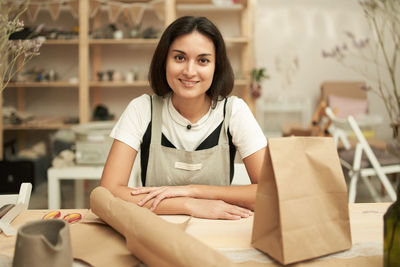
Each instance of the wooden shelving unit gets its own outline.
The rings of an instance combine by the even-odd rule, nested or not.
[[[115,45],[122,46],[156,47],[159,39],[148,39],[136,38],[116,40],[112,39],[89,39],[91,21],[89,17],[89,0],[79,0],[79,34],[78,39],[64,40],[46,40],[42,46],[78,46],[78,65],[79,83],[71,83],[62,81],[50,82],[11,83],[7,86],[17,90],[17,109],[24,112],[26,104],[26,91],[30,88],[58,88],[77,89],[79,102],[79,123],[86,123],[90,121],[90,105],[102,101],[101,88],[123,87],[130,88],[150,88],[147,80],[137,80],[131,83],[125,82],[105,82],[91,81],[89,77],[96,77],[95,73],[101,69],[102,60],[101,56],[102,46]],[[187,13],[200,11],[207,13],[207,11],[226,13],[227,12],[239,12],[240,20],[240,36],[225,36],[225,42],[229,45],[239,46],[240,69],[241,75],[240,79],[236,80],[234,93],[237,94],[247,102],[255,115],[255,102],[249,95],[250,72],[254,65],[253,19],[256,6],[256,0],[240,0],[238,4],[227,7],[214,6],[210,0],[165,0],[164,23],[165,27],[175,20],[181,11]],[[47,120],[39,118],[21,125],[2,125],[2,97],[0,94],[0,143],[3,143],[3,130],[49,130],[69,128],[71,125],[63,123],[62,119],[57,118]],[[2,154],[2,146],[0,146],[0,158]]]
[[[27,82],[13,83],[9,83],[7,86],[7,87],[12,88],[37,88],[44,87],[42,88],[49,87],[65,88],[70,87],[78,87],[78,83],[74,83],[63,81],[57,81],[55,82]]]
[[[124,45],[122,44],[129,45],[152,45],[156,46],[158,43],[159,39],[150,39],[136,38],[133,38],[129,39],[122,39],[118,40],[112,39],[90,39],[89,42],[90,45]],[[248,43],[248,41],[247,37],[229,37],[224,39],[227,44],[244,44]]]
[[[90,83],[90,87],[147,87],[149,86],[149,82],[146,80],[142,81],[126,82],[122,81],[116,82],[118,81],[109,82],[105,82],[91,81]]]
[[[9,125],[5,124],[4,126],[4,130],[51,130],[64,129],[68,129],[74,125],[76,124],[68,124],[64,123],[64,118],[60,117],[51,117],[47,116],[45,117],[36,117],[36,118],[23,123],[18,125]]]
[[[240,66],[241,78],[235,81],[235,88],[234,92],[247,102],[254,114],[256,113],[254,99],[251,98],[249,93],[250,77],[250,72],[254,64],[253,53],[254,55],[253,42],[253,14],[256,7],[256,0],[241,0],[239,4],[235,4],[231,6],[216,6],[212,4],[211,0],[166,0],[165,5],[165,27],[167,27],[170,23],[176,19],[180,12],[205,12],[209,11],[225,13],[230,12],[240,13],[240,36],[225,36],[224,38],[227,45],[240,45]],[[131,45],[146,46],[151,45],[155,47],[158,43],[158,39],[123,39],[119,40],[109,39],[90,39],[88,42],[90,47],[89,58],[85,51],[85,55],[80,55],[80,63],[84,62],[89,65],[84,69],[88,70],[90,64],[93,68],[85,75],[88,77],[90,72],[92,77],[96,77],[96,73],[101,70],[102,59],[101,56],[102,47],[106,45]],[[148,87],[148,81],[136,81],[132,83],[118,82],[102,82],[90,81],[89,85],[94,103],[98,103],[102,102],[100,88],[109,87]],[[80,29],[88,32],[90,27],[89,20],[87,17],[84,25],[88,28],[82,28],[80,24]],[[82,104],[82,109],[87,109],[86,105]],[[85,57],[82,61],[81,56]]]
[[[142,87],[149,87],[149,83],[146,79],[142,81],[127,82],[121,81],[115,81],[111,82],[107,81],[100,82],[96,81],[90,81],[89,86],[92,87]],[[249,80],[242,79],[240,80],[235,80],[235,86],[247,86],[249,82],[247,81]]]

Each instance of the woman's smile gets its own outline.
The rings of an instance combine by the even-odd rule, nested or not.
[[[199,81],[188,80],[180,79],[179,80],[185,87],[190,88],[194,87]]]

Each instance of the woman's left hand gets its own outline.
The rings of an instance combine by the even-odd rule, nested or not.
[[[148,195],[138,202],[138,206],[142,206],[152,199],[154,200],[150,209],[153,211],[163,199],[177,197],[193,197],[193,188],[189,186],[163,186],[161,187],[141,187],[135,188],[131,191],[131,195],[147,194]]]

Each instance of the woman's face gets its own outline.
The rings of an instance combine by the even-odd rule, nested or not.
[[[213,42],[207,37],[196,31],[192,32],[192,33],[180,36],[173,41],[169,49],[166,64],[166,76],[168,84],[173,91],[175,97],[190,99],[204,96],[206,91],[209,89],[212,83],[215,67],[215,48]]]

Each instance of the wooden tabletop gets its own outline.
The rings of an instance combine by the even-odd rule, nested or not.
[[[353,246],[351,250],[324,257],[318,259],[297,264],[294,266],[343,266],[382,266],[383,238],[383,216],[387,209],[390,203],[358,203],[349,205],[352,240]],[[223,220],[209,220],[205,219],[191,218],[185,231],[211,247],[216,249],[232,260],[238,262],[252,261],[265,266],[278,266],[268,256],[252,247],[250,242],[253,222],[253,217],[248,218],[235,221]],[[12,223],[16,228],[31,220],[41,219],[50,210],[27,210],[18,216]],[[6,237],[2,232],[0,235],[0,258],[12,258],[15,242],[15,237]],[[88,222],[97,218],[88,210],[61,210],[62,215],[72,212],[79,212],[83,214],[83,218]],[[169,222],[180,223],[185,221],[190,217],[181,215],[160,216]]]

